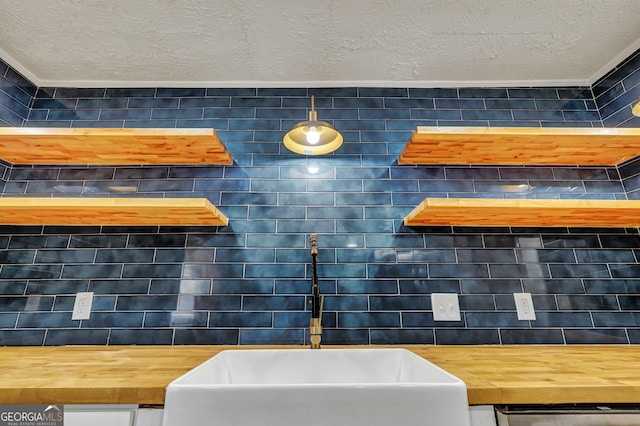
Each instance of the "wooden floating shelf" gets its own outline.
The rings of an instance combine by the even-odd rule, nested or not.
[[[14,164],[22,164],[127,165],[225,165],[232,164],[233,159],[220,139],[214,129],[133,129],[111,128],[29,128],[1,127],[0,132],[0,158]]]
[[[32,198],[0,198],[0,224],[5,225],[147,225],[206,226],[218,226],[227,225],[228,218],[206,199],[202,198],[44,198]]]
[[[417,127],[398,159],[400,164],[480,164],[503,165],[585,165],[614,166],[640,155],[640,129],[602,128],[548,128],[488,127]]]
[[[640,200],[551,200],[529,199],[443,198],[427,198],[404,218],[405,226],[432,226],[436,225],[473,226],[525,226],[548,227],[640,227]]]

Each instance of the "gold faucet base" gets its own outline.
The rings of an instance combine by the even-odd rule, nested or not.
[[[321,345],[321,337],[322,332],[321,319],[319,318],[311,318],[309,330],[310,334],[310,344],[311,349],[320,349]]]

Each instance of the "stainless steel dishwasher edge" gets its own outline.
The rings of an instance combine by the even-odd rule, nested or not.
[[[591,405],[525,406],[496,406],[496,418],[498,426],[636,426],[640,425],[640,405]]]

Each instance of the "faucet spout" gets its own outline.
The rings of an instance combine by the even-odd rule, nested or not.
[[[321,345],[322,331],[322,326],[321,322],[323,309],[324,297],[320,295],[317,274],[317,263],[316,259],[318,254],[318,242],[316,233],[310,236],[310,252],[312,260],[312,276],[311,295],[312,311],[309,328],[310,340],[310,345],[311,349],[320,349]]]

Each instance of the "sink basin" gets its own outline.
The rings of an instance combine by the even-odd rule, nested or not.
[[[166,393],[163,426],[199,425],[276,426],[365,425],[369,426],[410,425],[469,426],[469,411],[465,384],[461,380],[408,350],[391,348],[368,349],[321,349],[229,350],[223,351],[169,384]]]

